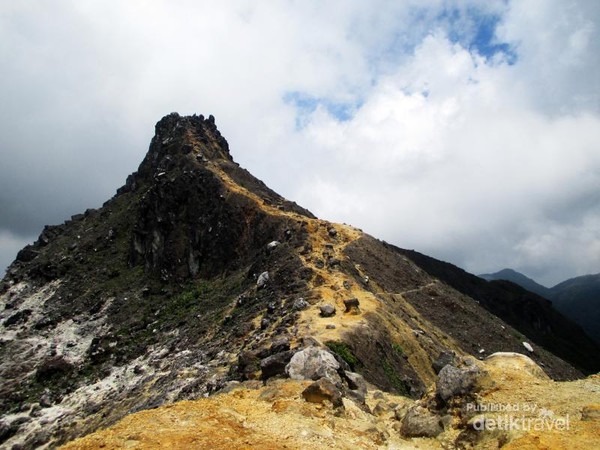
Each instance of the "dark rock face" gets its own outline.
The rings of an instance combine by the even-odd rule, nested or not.
[[[261,371],[262,373],[261,378],[266,379],[279,375],[284,375],[286,366],[288,364],[294,353],[293,351],[283,351],[270,356],[261,360],[260,365]]]

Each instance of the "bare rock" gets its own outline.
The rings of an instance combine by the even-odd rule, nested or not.
[[[360,301],[356,298],[351,298],[353,299],[348,299],[344,300],[345,310],[346,313],[353,312],[359,312],[359,307]]]
[[[298,311],[306,309],[309,305],[307,301],[303,298],[299,298],[293,302],[293,309],[298,310]]]
[[[329,304],[325,304],[320,307],[320,313],[321,317],[331,317],[335,315],[336,313],[336,309],[333,305]]]
[[[341,384],[341,379],[338,374],[338,370],[340,369],[340,365],[333,355],[326,350],[316,347],[310,347],[294,354],[285,369],[285,371],[291,379],[302,380],[306,379],[313,380],[317,380],[320,378],[327,378],[337,384]]]
[[[267,271],[264,272],[259,275],[259,276],[257,280],[257,284],[256,284],[258,289],[265,287],[269,280],[269,272]]]
[[[457,356],[454,352],[450,351],[442,351],[436,359],[432,364],[432,369],[433,367],[435,374],[439,374],[443,367],[447,365],[457,366],[458,362]]]
[[[294,353],[293,351],[285,351],[283,352],[277,353],[261,360],[260,364],[261,372],[261,379],[267,379],[275,376],[285,374],[286,366],[290,361]]]
[[[402,420],[400,431],[401,435],[405,437],[435,437],[443,432],[443,425],[440,417],[431,413],[429,410],[418,405],[415,405],[408,411]]]
[[[328,400],[333,406],[338,407],[343,406],[342,395],[340,390],[333,382],[326,378],[321,378],[310,385],[302,392],[302,396],[307,402],[316,403],[323,403]]]
[[[477,380],[481,373],[481,372],[477,366],[472,366],[465,368],[458,368],[448,364],[442,368],[438,375],[438,378],[436,386],[436,393],[444,402],[455,396],[462,395],[472,392],[475,388]]]

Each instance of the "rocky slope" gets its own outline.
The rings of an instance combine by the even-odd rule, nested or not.
[[[64,450],[78,450],[136,448],[140,449],[167,448],[177,449],[198,448],[228,449],[237,448],[270,449],[357,449],[456,449],[468,448],[489,449],[567,449],[588,450],[597,447],[600,437],[600,378],[596,375],[584,380],[569,382],[553,382],[531,359],[519,354],[497,353],[476,364],[478,376],[468,389],[457,389],[441,371],[436,385],[419,401],[376,390],[369,390],[366,397],[367,411],[344,397],[342,405],[336,408],[327,400],[308,402],[303,393],[311,383],[307,381],[278,380],[263,386],[237,385],[234,390],[206,399],[182,402],[129,416],[113,427],[77,440],[65,446]],[[440,395],[444,395],[447,401],[442,405]]]
[[[497,351],[527,352],[554,379],[574,379],[598,370],[598,347],[578,328],[558,314],[552,316],[541,298],[525,298],[511,288],[490,290],[471,283],[471,276],[412,252],[403,251],[375,239],[350,226],[321,221],[301,207],[280,197],[235,163],[211,116],[182,117],[174,113],[158,122],[148,153],[138,169],[102,208],[78,215],[61,225],[46,227],[36,243],[23,249],[8,270],[0,289],[0,448],[50,448],[113,423],[128,414],[187,399],[197,399],[231,387],[233,381],[258,384],[289,375],[289,362],[310,347],[325,352],[310,379],[327,378],[365,414],[363,377],[374,389],[418,399],[437,378],[432,364],[443,351],[481,359]],[[290,394],[306,386],[299,382],[289,383]],[[323,361],[333,358],[333,373]]]

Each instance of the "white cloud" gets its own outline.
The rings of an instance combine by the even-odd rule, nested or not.
[[[238,161],[276,190],[326,218],[350,222],[392,242],[436,255],[478,272],[513,266],[548,282],[585,272],[598,272],[600,265],[593,252],[600,239],[593,228],[599,216],[597,196],[599,178],[599,47],[597,2],[527,1],[357,1],[164,1],[96,2],[64,1],[11,2],[0,5],[0,55],[4,62],[0,78],[0,147],[6,156],[0,169],[0,228],[21,234],[36,234],[44,223],[55,223],[83,209],[101,204],[139,163],[147,147],[155,121],[168,112],[214,114]],[[494,44],[510,43],[518,59],[499,53],[487,59],[474,42],[484,21],[499,22]],[[313,112],[300,110],[285,98],[291,91],[326,100]],[[326,101],[359,105],[350,120],[342,121],[328,111]],[[296,120],[301,113],[306,127],[297,129]],[[0,243],[0,254],[11,253],[6,244]]]

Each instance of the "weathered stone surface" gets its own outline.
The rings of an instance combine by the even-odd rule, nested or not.
[[[438,375],[442,368],[449,364],[455,366],[457,365],[458,361],[455,353],[451,351],[442,351],[436,359],[432,364],[432,369],[433,367],[435,373]]]
[[[299,298],[295,300],[293,304],[293,308],[296,310],[302,310],[306,309],[309,305],[304,298]]]
[[[315,347],[310,347],[294,354],[285,370],[290,378],[300,380],[305,379],[316,380],[320,378],[327,378],[337,383],[341,382],[338,372],[340,366],[338,362],[332,354],[326,350]]]
[[[287,336],[280,336],[276,338],[275,338],[272,343],[270,349],[270,353],[273,354],[279,353],[290,350],[290,338]]]
[[[260,274],[257,280],[257,284],[256,285],[258,289],[260,289],[266,286],[266,285],[269,281],[269,273],[270,272],[266,271]]]
[[[283,352],[277,353],[261,360],[260,364],[261,372],[261,378],[266,379],[270,378],[277,375],[281,375],[285,373],[286,366],[290,361],[294,353],[293,351],[285,351]]]
[[[443,425],[440,417],[431,413],[427,409],[420,406],[414,406],[408,410],[402,421],[400,432],[404,437],[435,437],[443,432]]]
[[[338,388],[333,382],[326,378],[321,378],[310,385],[302,392],[302,396],[307,402],[316,403],[323,403],[328,400],[333,406],[338,407],[343,406],[341,391]]]
[[[391,409],[387,403],[383,400],[380,400],[375,406],[373,409],[373,415],[378,416],[382,416],[389,412]]]
[[[336,313],[336,309],[333,305],[329,304],[325,304],[325,305],[320,306],[320,313],[321,317],[331,317],[335,315]]]
[[[494,367],[507,371],[514,371],[525,372],[534,377],[535,378],[547,380],[550,378],[538,364],[529,357],[520,353],[510,352],[496,352],[486,358],[486,363]]]
[[[357,373],[348,371],[343,371],[343,378],[347,386],[346,395],[350,398],[360,403],[364,403],[366,398],[367,390],[367,384],[362,375]]]
[[[455,367],[451,365],[445,365],[439,373],[436,388],[436,393],[442,400],[446,401],[455,396],[467,394],[475,388],[476,382],[481,372],[477,366],[472,366],[464,369]]]
[[[345,310],[346,313],[353,312],[357,312],[359,311],[359,307],[360,301],[356,298],[351,298],[353,299],[348,299],[344,300]]]
[[[260,368],[260,360],[254,352],[248,351],[242,351],[238,357],[238,371],[242,377],[242,379],[252,379],[256,378],[256,373]]]

